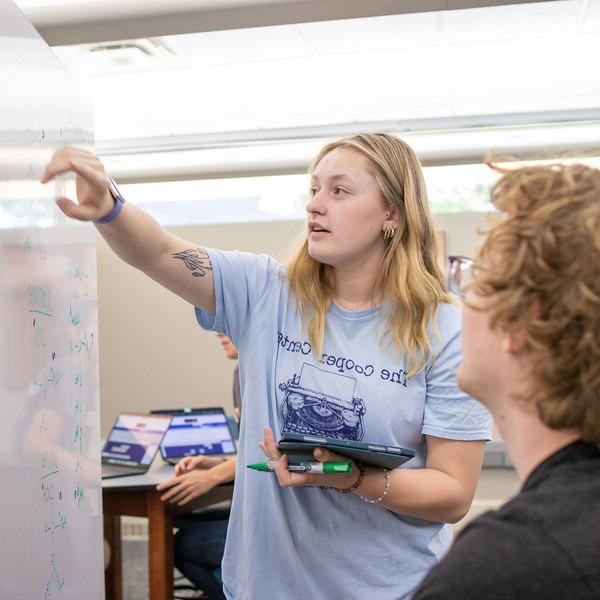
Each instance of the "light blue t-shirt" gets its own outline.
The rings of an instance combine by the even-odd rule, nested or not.
[[[447,304],[439,307],[437,319],[438,337],[431,326],[435,361],[419,374],[408,379],[406,359],[380,341],[386,318],[386,307],[350,313],[333,304],[328,315],[322,357],[315,357],[299,317],[296,302],[289,289],[285,269],[270,257],[243,253],[208,250],[213,269],[217,314],[211,315],[195,309],[200,326],[227,334],[238,348],[243,411],[233,502],[222,569],[225,594],[229,600],[332,600],[396,600],[409,597],[429,569],[437,562],[451,543],[451,527],[402,515],[363,501],[356,495],[318,488],[280,488],[274,475],[248,470],[245,465],[266,459],[258,446],[263,437],[263,426],[271,426],[277,439],[282,431],[317,434],[416,449],[417,455],[401,468],[422,468],[426,461],[425,435],[460,440],[489,440],[491,421],[486,409],[458,389],[455,374],[460,361],[460,312]]]

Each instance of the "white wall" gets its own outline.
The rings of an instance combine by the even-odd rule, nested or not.
[[[101,238],[98,244],[99,325],[102,434],[106,435],[118,413],[123,410],[142,411],[165,407],[224,405],[231,412],[231,386],[234,363],[226,359],[215,336],[202,330],[196,323],[192,307],[115,257]],[[176,234],[196,244],[225,249],[235,249],[270,254],[281,260],[285,258],[292,242],[302,229],[302,223],[298,221],[180,227],[170,229]],[[481,213],[455,213],[437,216],[439,227],[447,232],[447,252],[472,256],[478,243],[476,230],[485,223],[486,216]]]

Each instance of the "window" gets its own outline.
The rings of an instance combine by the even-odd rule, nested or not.
[[[308,177],[304,175],[278,175],[276,176],[252,177],[121,185],[120,189],[126,198],[150,213],[165,226],[305,219],[305,206],[308,200]],[[492,208],[489,199],[489,189],[499,175],[484,164],[425,167],[424,172],[430,203],[433,211],[439,213],[481,211],[488,211]],[[570,159],[600,168],[600,158]],[[510,163],[510,167],[514,168],[527,163]]]

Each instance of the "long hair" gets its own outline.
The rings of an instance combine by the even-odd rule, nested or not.
[[[362,134],[329,143],[320,151],[310,167],[311,174],[323,157],[336,148],[345,147],[356,149],[369,160],[386,206],[399,209],[399,228],[388,243],[371,297],[392,302],[393,307],[381,340],[389,335],[397,349],[407,355],[409,375],[413,375],[425,367],[432,349],[427,326],[435,316],[439,303],[451,301],[444,288],[444,276],[440,265],[439,242],[429,207],[421,166],[414,152],[407,144],[395,137],[385,134]],[[334,292],[331,266],[318,262],[308,254],[308,239],[306,234],[289,261],[288,274],[291,289],[295,296],[314,351],[320,356],[322,352],[327,316]]]

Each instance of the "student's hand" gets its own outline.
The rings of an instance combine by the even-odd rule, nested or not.
[[[202,471],[195,470],[175,477],[158,485],[156,489],[159,491],[169,490],[161,496],[161,501],[175,503],[181,506],[208,492],[219,483],[209,470]]]
[[[175,472],[176,476],[182,475],[184,473],[196,470],[210,469],[218,465],[223,463],[223,459],[218,457],[204,456],[188,456],[179,460],[175,466]]]
[[[350,487],[356,482],[360,474],[359,469],[352,460],[322,448],[316,448],[313,453],[315,460],[322,462],[338,462],[343,461],[352,463],[352,473],[347,475],[339,474],[331,475],[294,473],[287,470],[288,462],[288,456],[280,452],[276,445],[275,439],[272,431],[269,427],[265,427],[263,441],[258,444],[268,460],[277,461],[275,473],[280,485],[284,487],[307,486],[324,486],[342,489]]]
[[[70,172],[76,173],[76,192],[78,204],[65,197],[58,197],[56,201],[61,210],[68,216],[83,221],[96,221],[110,213],[116,203],[109,192],[108,179],[101,161],[92,153],[81,149],[70,147],[65,147],[55,152],[42,177],[41,183],[47,183],[57,176]]]

